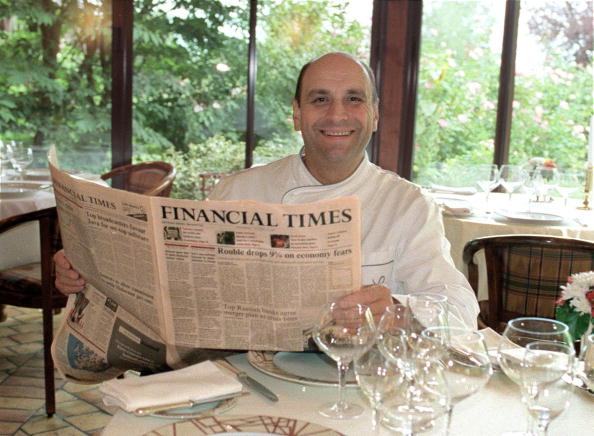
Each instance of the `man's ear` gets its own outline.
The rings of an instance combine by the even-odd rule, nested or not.
[[[373,132],[377,131],[379,118],[379,102],[377,102],[373,105],[374,115],[373,122],[374,120],[373,128]]]
[[[296,131],[300,131],[301,129],[300,125],[301,121],[301,117],[300,106],[296,99],[292,99],[293,113],[293,118],[294,128]]]

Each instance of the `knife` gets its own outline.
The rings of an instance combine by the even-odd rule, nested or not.
[[[239,381],[246,387],[262,395],[271,401],[276,402],[278,401],[278,397],[272,391],[262,384],[256,380],[249,376],[245,372],[240,370],[235,367],[230,363],[224,360],[218,360],[214,362],[218,364],[222,367],[234,373]]]
[[[139,408],[133,411],[134,414],[138,416],[146,416],[158,412],[162,412],[182,408],[191,408],[200,405],[236,398],[248,394],[245,392],[236,392],[222,395],[199,400],[190,400],[169,404]]]

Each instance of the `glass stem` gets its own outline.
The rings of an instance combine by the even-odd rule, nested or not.
[[[337,409],[341,411],[346,409],[346,403],[344,400],[344,390],[346,383],[346,373],[350,364],[339,361],[337,362],[339,380],[338,381],[338,396]]]
[[[375,404],[373,408],[372,409],[372,430],[375,432],[376,436],[379,436],[380,432],[380,412],[378,408],[379,404]]]

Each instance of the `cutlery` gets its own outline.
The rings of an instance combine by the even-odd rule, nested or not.
[[[278,396],[269,389],[258,381],[247,375],[247,373],[236,368],[230,363],[226,361],[222,360],[218,360],[214,362],[221,367],[226,369],[234,373],[240,382],[246,387],[262,395],[271,401],[276,402],[278,401]]]
[[[149,407],[145,407],[134,410],[134,414],[138,416],[147,416],[156,413],[181,408],[190,408],[199,405],[217,402],[242,396],[247,394],[247,392],[242,391],[221,395],[200,400],[190,400],[174,403],[163,405]]]

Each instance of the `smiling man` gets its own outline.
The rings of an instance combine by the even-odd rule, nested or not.
[[[392,294],[429,293],[443,293],[467,325],[475,327],[479,310],[475,296],[464,276],[455,267],[449,253],[449,243],[445,238],[439,209],[433,201],[421,193],[419,187],[371,163],[366,156],[365,149],[378,123],[378,102],[372,71],[360,61],[345,53],[329,53],[305,65],[299,76],[293,106],[294,129],[301,131],[304,146],[300,155],[293,155],[261,167],[246,169],[221,180],[208,198],[215,200],[254,200],[275,203],[296,204],[354,195],[360,197],[362,213],[362,288],[341,299],[344,308],[359,303],[368,304],[377,317],[392,301]],[[56,256],[57,275],[56,286],[64,293],[79,292],[83,287],[84,281],[61,253]]]

